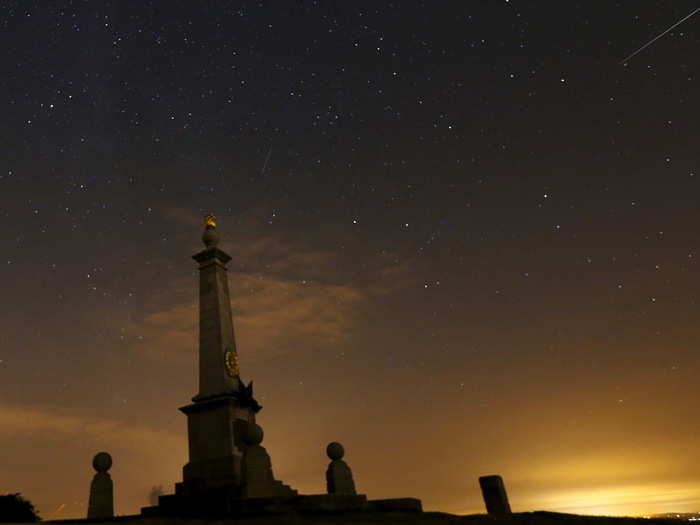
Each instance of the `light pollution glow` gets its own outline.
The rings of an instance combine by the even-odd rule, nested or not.
[[[700,497],[696,482],[686,483],[650,484],[601,487],[597,488],[543,491],[533,496],[533,503],[537,502],[537,507],[557,512],[594,515],[621,516],[645,516],[656,514],[676,512],[683,513],[697,512],[700,507]]]
[[[456,321],[445,328],[444,339],[452,346],[436,345],[426,330],[406,331],[407,318],[385,314],[412,299],[406,290],[406,272],[389,271],[378,263],[364,272],[362,282],[339,285],[322,274],[336,272],[333,257],[270,237],[223,242],[223,248],[238,258],[230,273],[238,347],[244,380],[255,379],[256,395],[264,407],[259,419],[276,476],[303,493],[324,492],[325,444],[336,439],[343,443],[359,489],[373,498],[414,496],[422,499],[426,509],[458,513],[483,512],[477,477],[483,474],[502,474],[514,511],[548,510],[590,514],[635,515],[700,510],[700,485],[694,413],[693,333],[676,334],[674,356],[687,366],[670,368],[648,340],[628,337],[597,342],[594,356],[585,338],[557,340],[546,346],[522,335],[533,329],[530,319],[512,314],[508,333],[488,328],[503,313],[499,304],[472,311],[467,334]],[[128,303],[121,310],[79,309],[88,337],[69,324],[57,325],[47,318],[45,327],[71,354],[48,354],[38,367],[28,361],[10,360],[15,373],[6,375],[7,402],[0,403],[0,450],[11,450],[0,473],[0,491],[24,493],[48,519],[83,516],[92,471],[91,456],[104,449],[114,456],[115,507],[118,514],[134,514],[147,503],[151,486],[162,485],[167,494],[180,479],[187,452],[185,420],[178,410],[196,392],[196,281],[186,254],[166,283],[153,278],[149,303]],[[563,331],[587,315],[585,300],[563,318],[554,310],[536,329],[544,334],[554,321]],[[392,349],[422,348],[432,344],[436,348],[422,365],[395,359]],[[313,287],[294,277],[299,268],[318,271]],[[381,312],[381,323],[364,322],[359,314],[369,308]],[[22,334],[23,345],[42,347],[40,334]],[[518,348],[511,359],[484,348]],[[265,276],[241,268],[260,268],[275,261]],[[27,378],[34,379],[35,389],[26,389]],[[186,253],[199,249],[194,242]],[[454,353],[439,350],[459,347]]]

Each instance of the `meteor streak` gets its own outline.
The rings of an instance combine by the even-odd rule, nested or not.
[[[621,61],[620,64],[624,64],[633,57],[635,56],[649,46],[669,32],[700,11],[700,7],[699,7],[661,33],[628,56]]]
[[[270,146],[268,153],[266,157],[260,174],[261,176],[263,175],[265,171],[272,152],[272,148]]]

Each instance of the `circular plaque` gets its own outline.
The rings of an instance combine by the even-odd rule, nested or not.
[[[239,360],[237,354],[229,348],[227,348],[224,354],[224,359],[226,371],[230,377],[234,377],[238,376],[239,372]]]

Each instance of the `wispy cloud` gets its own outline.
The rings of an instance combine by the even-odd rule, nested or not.
[[[96,438],[100,439],[107,438],[111,441],[118,435],[121,443],[143,446],[145,444],[158,444],[175,448],[181,446],[182,437],[177,435],[113,419],[65,414],[58,414],[52,411],[39,408],[6,406],[0,405],[0,425],[4,430],[15,434],[50,435],[58,434],[69,437]]]
[[[236,288],[233,303],[236,335],[239,345],[245,348],[247,354],[257,355],[282,352],[303,342],[305,347],[317,345],[332,345],[343,339],[352,325],[355,306],[367,298],[365,293],[353,287],[296,281],[252,274],[237,273],[230,276]],[[197,329],[198,315],[196,302],[189,301],[163,307],[146,315],[127,329],[130,334],[138,337],[139,345],[150,356],[161,358],[166,352],[170,359],[190,362],[193,349],[197,349]]]
[[[398,264],[387,253],[365,262],[362,279],[343,283],[339,269],[343,262],[338,253],[316,249],[301,242],[282,239],[273,235],[251,235],[252,228],[236,227],[232,232],[231,238],[221,244],[222,248],[234,257],[229,276],[237,343],[250,355],[265,355],[283,353],[290,349],[328,347],[339,343],[351,332],[357,313],[365,302],[376,296],[389,293],[405,286],[410,264]],[[193,297],[197,284],[195,280],[176,285],[128,328],[128,336],[137,337],[139,352],[161,358],[167,353],[170,360],[190,363],[193,350],[197,348],[197,304]],[[191,226],[200,219],[191,213],[169,209],[164,218]]]

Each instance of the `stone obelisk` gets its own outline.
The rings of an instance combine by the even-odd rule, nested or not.
[[[367,501],[366,496],[356,492],[351,470],[343,460],[343,447],[338,443],[330,443],[327,452],[332,461],[327,472],[328,494],[303,495],[274,477],[271,460],[266,448],[261,445],[265,433],[255,420],[256,414],[261,408],[252,395],[252,382],[246,386],[241,380],[232,319],[226,265],[232,258],[219,248],[215,217],[210,215],[205,218],[205,229],[202,239],[206,248],[193,256],[199,265],[199,389],[191,404],[179,409],[187,416],[189,453],[189,461],[183,468],[183,481],[176,484],[175,494],[158,496],[158,505],[142,509],[143,516],[159,516],[225,518],[294,512],[367,510],[384,511],[422,511],[420,499],[408,498]]]
[[[192,399],[193,403],[179,409],[187,415],[188,425],[189,461],[183,468],[183,482],[176,485],[176,493],[185,496],[222,492],[235,498],[239,495],[243,483],[241,463],[245,447],[242,432],[248,422],[255,423],[255,415],[261,408],[252,396],[252,383],[246,386],[241,380],[232,319],[226,264],[231,260],[230,256],[218,247],[219,238],[214,216],[210,215],[205,218],[205,228],[202,239],[206,248],[192,257],[199,265],[199,392]]]

